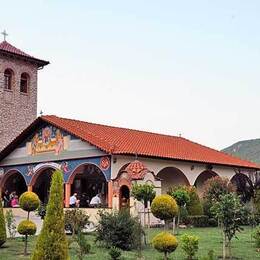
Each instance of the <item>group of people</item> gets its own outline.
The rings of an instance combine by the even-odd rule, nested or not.
[[[90,201],[89,201],[87,197],[82,195],[82,199],[81,200],[76,197],[78,197],[77,193],[74,193],[70,198],[70,199],[69,203],[71,208],[82,207],[91,207],[95,208],[100,206],[101,204],[101,195],[99,194],[97,194],[93,197],[92,197]]]
[[[5,190],[5,191],[2,197],[3,199],[3,206],[6,207],[19,207],[19,199],[17,193],[16,195],[16,191],[12,191],[10,194],[8,190]]]

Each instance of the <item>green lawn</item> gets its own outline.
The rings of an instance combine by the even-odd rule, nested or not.
[[[196,235],[200,237],[199,246],[199,259],[204,256],[206,256],[209,250],[213,249],[216,256],[220,256],[222,247],[221,240],[221,234],[219,228],[190,228],[185,230],[181,230],[180,234],[187,233]],[[258,252],[254,246],[251,236],[252,230],[251,228],[246,227],[244,231],[238,234],[238,240],[234,239],[232,243],[232,250],[233,254],[236,258],[234,259],[242,259],[251,260],[260,259],[260,252]],[[30,259],[30,257],[22,257],[23,247],[23,242],[21,238],[13,240],[8,240],[8,242],[4,244],[4,247],[0,249],[0,259],[8,260],[23,259]],[[92,245],[91,253],[84,258],[94,260],[109,259],[108,252],[106,249],[96,246],[94,242],[94,235],[88,235],[88,238]],[[148,260],[157,259],[162,259],[162,255],[156,251],[148,245],[143,251],[144,259],[150,259]],[[171,255],[171,259],[180,260],[185,258],[180,247]],[[136,253],[134,250],[129,252],[123,252],[124,259],[137,259]],[[147,234],[149,242],[156,233],[161,231],[160,229],[151,229]],[[73,244],[72,244],[70,249],[71,259],[77,259],[75,255],[75,248]],[[32,250],[36,239],[32,236],[29,243],[29,251]],[[179,236],[178,234],[177,240]]]

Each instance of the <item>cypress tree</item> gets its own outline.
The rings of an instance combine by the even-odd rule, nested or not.
[[[34,252],[32,256],[32,260],[66,260],[70,259],[68,251],[68,244],[65,233],[64,224],[63,199],[63,176],[61,171],[55,171],[52,176],[49,201],[47,207],[46,214],[41,232],[37,240],[36,246]]]
[[[5,243],[7,238],[6,231],[5,221],[2,205],[2,201],[0,197],[0,247]]]

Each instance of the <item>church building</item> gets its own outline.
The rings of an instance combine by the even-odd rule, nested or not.
[[[182,137],[178,137],[98,124],[59,117],[52,115],[46,115],[36,118],[37,102],[37,70],[49,63],[28,55],[4,41],[0,45],[0,94],[1,128],[1,137],[3,149],[0,153],[0,191],[15,191],[19,195],[28,190],[36,192],[43,203],[48,201],[51,177],[53,170],[58,169],[62,171],[64,178],[64,206],[69,208],[69,197],[77,192],[81,207],[89,207],[89,200],[98,193],[101,197],[102,207],[118,209],[132,204],[131,193],[131,186],[135,183],[149,183],[155,186],[157,194],[166,193],[173,185],[195,185],[200,193],[205,181],[215,176],[225,177],[234,182],[238,176],[243,175],[246,179],[259,170],[259,166],[254,163],[234,157],[191,141]],[[3,115],[8,112],[10,116]]]

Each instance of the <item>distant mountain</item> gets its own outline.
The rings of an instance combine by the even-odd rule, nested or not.
[[[252,161],[258,163],[260,163],[260,139],[254,139],[250,140],[240,141],[222,150],[223,152],[242,158],[240,159],[244,159]]]

